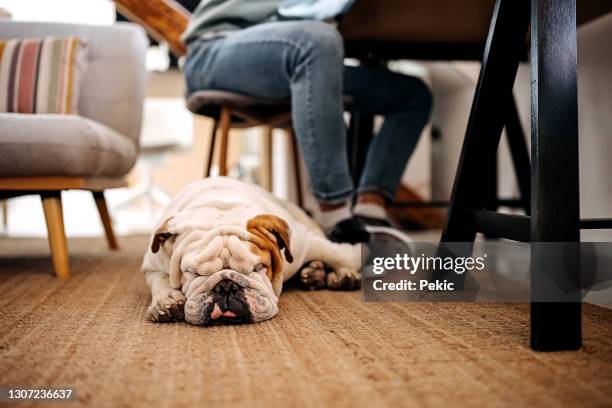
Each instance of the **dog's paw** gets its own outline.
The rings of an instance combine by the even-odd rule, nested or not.
[[[324,288],[326,284],[326,276],[325,265],[320,261],[311,261],[303,266],[299,273],[300,281],[300,286],[305,289],[311,290],[315,290]]]
[[[184,306],[186,299],[182,292],[178,290],[173,289],[155,296],[148,310],[147,314],[150,320],[154,322],[172,322],[184,320]]]
[[[328,289],[335,290],[355,290],[360,288],[361,284],[361,274],[359,271],[347,268],[340,268],[336,270],[328,273],[326,277],[326,285]]]

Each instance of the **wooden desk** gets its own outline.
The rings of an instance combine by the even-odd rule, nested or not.
[[[346,40],[347,55],[360,58],[483,59],[453,189],[447,222],[441,238],[442,242],[473,242],[478,232],[518,241],[570,243],[580,242],[580,228],[612,228],[612,220],[580,220],[579,197],[577,76],[577,53],[576,26],[612,11],[612,2],[608,0],[452,0],[427,1],[407,0],[360,0],[339,27]],[[523,215],[502,214],[487,209],[488,194],[479,181],[493,166],[519,63],[523,57],[526,38],[531,41],[532,101],[530,203],[531,214]],[[581,348],[581,294],[578,289],[568,293],[560,288],[554,281],[580,282],[580,251],[566,260],[570,267],[562,274],[551,266],[549,251],[538,245],[531,245],[531,348],[540,351],[575,350]],[[554,301],[543,301],[537,295],[554,293]]]
[[[445,60],[481,60],[495,5],[495,0],[358,0],[340,24],[339,29],[346,40],[346,56],[357,58]],[[612,0],[584,0],[577,3],[577,24],[581,25],[612,11]]]

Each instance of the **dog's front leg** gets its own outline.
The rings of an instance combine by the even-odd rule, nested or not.
[[[151,291],[152,301],[148,309],[147,314],[150,320],[154,322],[167,322],[180,321],[184,319],[184,305],[186,300],[182,291],[175,289],[170,286],[169,280],[167,275],[159,271],[146,271],[145,275],[147,283]]]

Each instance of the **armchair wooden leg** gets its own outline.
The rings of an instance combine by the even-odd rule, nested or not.
[[[93,191],[92,193],[103,225],[105,233],[109,248],[116,251],[119,247],[115,236],[112,227],[112,221],[108,209],[104,195],[104,191]]]
[[[55,273],[58,278],[66,279],[70,276],[68,250],[66,237],[64,229],[63,216],[60,191],[56,191],[41,195],[48,233],[48,239],[54,266]]]

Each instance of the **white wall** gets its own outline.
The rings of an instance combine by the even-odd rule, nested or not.
[[[581,211],[583,217],[612,217],[612,124],[612,47],[610,43],[612,36],[612,14],[581,27],[578,32],[578,88],[579,104]],[[433,168],[433,196],[444,200],[449,197],[466,126],[479,68],[478,64],[469,63],[441,64],[430,64],[435,99],[433,123],[441,129],[443,139],[434,147]],[[530,132],[530,68],[528,64],[521,64],[517,77],[514,90],[524,131],[529,138]],[[500,192],[503,197],[513,195],[517,192],[512,165],[503,138],[500,153]],[[584,233],[584,237],[594,237],[594,233]],[[596,236],[612,236],[605,232]]]
[[[434,98],[432,117],[432,124],[438,130],[440,137],[432,142],[432,195],[434,199],[444,200],[449,199],[457,166],[474,92],[475,80],[472,72],[478,73],[478,64],[464,64],[463,66],[468,72],[454,64],[442,63],[430,63],[429,67]]]
[[[113,2],[109,0],[0,0],[0,7],[11,13],[13,21],[34,21],[57,22],[106,25],[114,23],[115,19],[115,7]]]
[[[583,216],[592,217],[612,217],[612,56],[612,15],[608,15],[585,26],[579,30],[578,43],[578,51],[579,79],[578,84],[581,173],[581,211]]]

